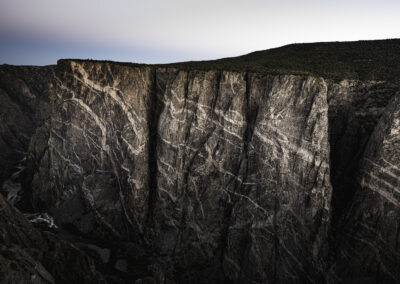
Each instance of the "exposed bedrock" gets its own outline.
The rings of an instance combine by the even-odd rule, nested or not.
[[[351,205],[355,191],[359,183],[357,177],[361,168],[359,164],[365,152],[365,147],[370,139],[371,135],[390,100],[396,93],[400,93],[400,89],[398,84],[386,82],[365,82],[345,80],[339,83],[329,82],[328,87],[329,121],[330,144],[331,150],[331,181],[335,191],[333,197],[333,206],[335,211],[333,218],[334,223],[340,222],[345,215],[340,212],[348,210]]]
[[[398,236],[398,185],[400,163],[395,142],[399,137],[397,121],[399,86],[386,82],[331,81],[308,76],[268,75],[222,71],[188,71],[150,66],[137,67],[113,63],[61,60],[47,84],[50,104],[48,119],[36,124],[27,140],[29,145],[27,169],[22,187],[26,190],[22,204],[35,212],[50,212],[59,226],[86,239],[92,239],[112,251],[112,267],[136,278],[169,279],[181,283],[291,283],[296,282],[313,283],[356,281],[399,281]],[[389,248],[393,253],[381,252]]]
[[[49,89],[49,85],[52,80],[55,66],[37,67],[20,67],[4,65],[0,67],[0,150],[0,189],[13,203],[17,203],[20,198],[19,193],[22,183],[24,183],[26,172],[26,166],[34,168],[38,157],[31,157],[32,165],[27,165],[28,152],[31,139],[36,130],[46,123],[50,116]],[[48,138],[40,143],[46,147]],[[31,151],[31,154],[40,154],[40,151]]]
[[[389,102],[369,140],[361,159],[356,178],[358,183],[348,210],[343,215],[344,217],[340,227],[342,231],[340,235],[336,233],[337,253],[335,263],[332,268],[333,274],[333,283],[342,280],[348,283],[398,283],[400,276],[400,151],[400,92],[389,101]]]
[[[75,247],[65,242],[60,240],[50,232],[41,232],[34,228],[22,214],[5,200],[0,193],[0,283],[75,283],[105,283],[101,274],[96,271],[93,260],[84,253]]]
[[[264,76],[227,72],[185,72],[173,69],[131,68],[108,64],[96,64],[67,61],[58,66],[57,75],[53,88],[49,149],[44,163],[49,165],[49,173],[38,172],[40,185],[34,185],[33,199],[38,208],[49,207],[59,223],[71,225],[81,233],[99,238],[117,238],[139,242],[167,261],[166,269],[181,281],[216,281],[229,280],[237,282],[264,281],[287,282],[295,279],[314,280],[322,276],[329,218],[330,198],[327,87],[323,80],[310,77],[282,76]]]

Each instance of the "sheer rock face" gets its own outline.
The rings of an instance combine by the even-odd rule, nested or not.
[[[313,77],[282,75],[278,76],[220,71],[188,71],[150,66],[137,67],[111,63],[72,61],[62,60],[44,88],[50,102],[49,119],[37,124],[29,137],[29,153],[25,202],[35,211],[49,211],[55,218],[57,225],[107,245],[113,240],[126,246],[140,249],[129,249],[121,253],[110,245],[114,268],[155,279],[171,279],[184,283],[272,283],[361,281],[365,279],[380,281],[399,280],[397,212],[397,197],[399,157],[387,155],[396,152],[398,98],[388,103],[400,91],[397,85],[385,82],[332,81]],[[146,258],[144,265],[137,252]]]
[[[168,262],[167,269],[182,281],[230,280],[235,282],[266,281],[286,282],[295,279],[318,280],[326,264],[321,260],[326,252],[326,241],[329,218],[330,198],[327,87],[323,80],[307,77],[285,76],[266,76],[228,72],[186,72],[173,69],[132,68],[103,63],[85,63],[70,61],[59,66],[53,88],[52,107],[48,158],[49,170],[46,193],[40,192],[38,199],[48,196],[47,203],[59,223],[71,224],[82,233],[100,238],[116,237],[141,243]]]
[[[143,236],[149,216],[148,210],[149,198],[152,190],[149,185],[150,179],[155,177],[150,175],[150,159],[155,158],[150,156],[150,131],[152,73],[150,68],[136,69],[119,67],[112,70],[113,66],[89,64],[85,66],[72,62],[60,69],[54,84],[48,158],[50,173],[49,185],[45,196],[49,196],[45,206],[55,208],[56,217],[59,222],[72,224],[81,232],[88,235],[92,234],[104,238],[119,237],[138,240]]]

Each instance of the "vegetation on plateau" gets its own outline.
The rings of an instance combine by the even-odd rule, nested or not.
[[[287,74],[320,76],[337,80],[344,79],[377,80],[399,80],[400,76],[400,39],[390,39],[386,40],[361,41],[347,42],[330,42],[314,43],[292,44],[277,48],[253,52],[242,56],[206,61],[192,61],[186,62],[155,65],[165,67],[174,67],[186,70],[223,70],[243,72],[243,71],[266,74]],[[121,63],[119,64],[138,65],[130,63]]]

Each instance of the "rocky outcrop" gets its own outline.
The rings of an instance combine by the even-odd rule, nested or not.
[[[0,67],[0,150],[0,189],[13,203],[17,203],[20,199],[20,192],[22,185],[25,181],[27,173],[26,167],[36,171],[37,157],[30,157],[29,161],[30,165],[27,165],[28,152],[37,154],[41,154],[39,150],[29,151],[29,147],[32,137],[37,129],[41,129],[50,116],[50,102],[49,85],[53,78],[55,66],[37,67],[30,67],[26,66],[20,67],[4,65]],[[44,148],[47,144],[46,141],[39,142]],[[26,187],[30,187],[30,182],[27,182]]]
[[[399,85],[392,82],[361,82],[345,80],[339,83],[330,84],[328,95],[331,154],[331,179],[334,190],[332,205],[332,214],[330,234],[330,259],[334,261],[330,269],[332,273],[329,281],[335,283],[339,282],[356,283],[368,281],[372,283],[390,283],[398,281],[398,276],[395,272],[400,268],[398,257],[388,251],[396,251],[395,246],[382,239],[378,232],[383,230],[388,239],[397,239],[397,228],[382,228],[380,222],[384,223],[394,217],[393,212],[378,209],[381,197],[370,193],[364,186],[366,160],[379,160],[379,157],[370,158],[374,152],[379,151],[380,146],[373,142],[383,136],[382,131],[391,125],[388,120],[394,115],[399,105],[396,99],[400,92]],[[375,222],[366,223],[362,216],[367,213]],[[385,191],[385,184],[381,183],[375,187]],[[390,146],[394,154],[398,148],[395,144]],[[387,165],[381,165],[381,170],[391,170]],[[398,173],[394,172],[391,178],[398,179]],[[400,161],[394,156],[392,161],[396,164]],[[394,184],[392,188],[397,189],[399,185]],[[398,197],[393,195],[394,201]]]
[[[93,261],[85,254],[73,246],[59,239],[49,232],[40,232],[33,227],[20,212],[6,201],[0,193],[0,283],[105,283],[102,277],[95,269]]]
[[[95,257],[97,265],[111,282],[141,281],[191,283],[291,283],[296,282],[315,283],[371,280],[376,282],[399,280],[398,270],[396,212],[398,177],[395,166],[399,167],[397,153],[392,160],[388,155],[396,152],[398,99],[389,102],[399,91],[399,85],[387,82],[334,81],[309,76],[265,75],[244,72],[183,70],[151,66],[124,65],[116,63],[63,60],[55,68],[46,90],[50,103],[48,119],[41,119],[27,137],[29,143],[27,167],[22,186],[25,190],[21,206],[37,212],[45,211],[54,217],[57,225],[70,235],[59,235],[73,242]],[[382,252],[391,249],[393,254]]]
[[[355,191],[359,182],[357,178],[360,170],[360,162],[365,152],[365,148],[379,120],[390,100],[395,94],[399,92],[399,85],[394,83],[386,82],[377,82],[373,81],[365,82],[344,80],[338,83],[328,81],[329,126],[331,155],[331,181],[335,191],[332,202],[335,212],[333,218],[334,223],[341,222],[345,214],[340,213],[347,211],[351,205]]]
[[[371,136],[361,160],[358,178],[358,185],[349,212],[345,216],[342,227],[341,245],[338,249],[339,255],[334,267],[335,277],[349,282],[388,283],[397,283],[400,278],[399,270],[400,266],[399,209],[400,201],[400,96],[398,93],[389,103]]]

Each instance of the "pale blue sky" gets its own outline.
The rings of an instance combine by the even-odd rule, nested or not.
[[[149,0],[143,1],[127,0],[0,0],[0,63],[17,64],[32,64],[36,65],[53,64],[60,58],[87,58],[150,63],[161,63],[192,60],[202,60],[241,55],[250,52],[298,42],[334,41],[395,38],[400,38],[400,0],[395,0],[303,0],[282,0],[278,1],[258,0]]]

